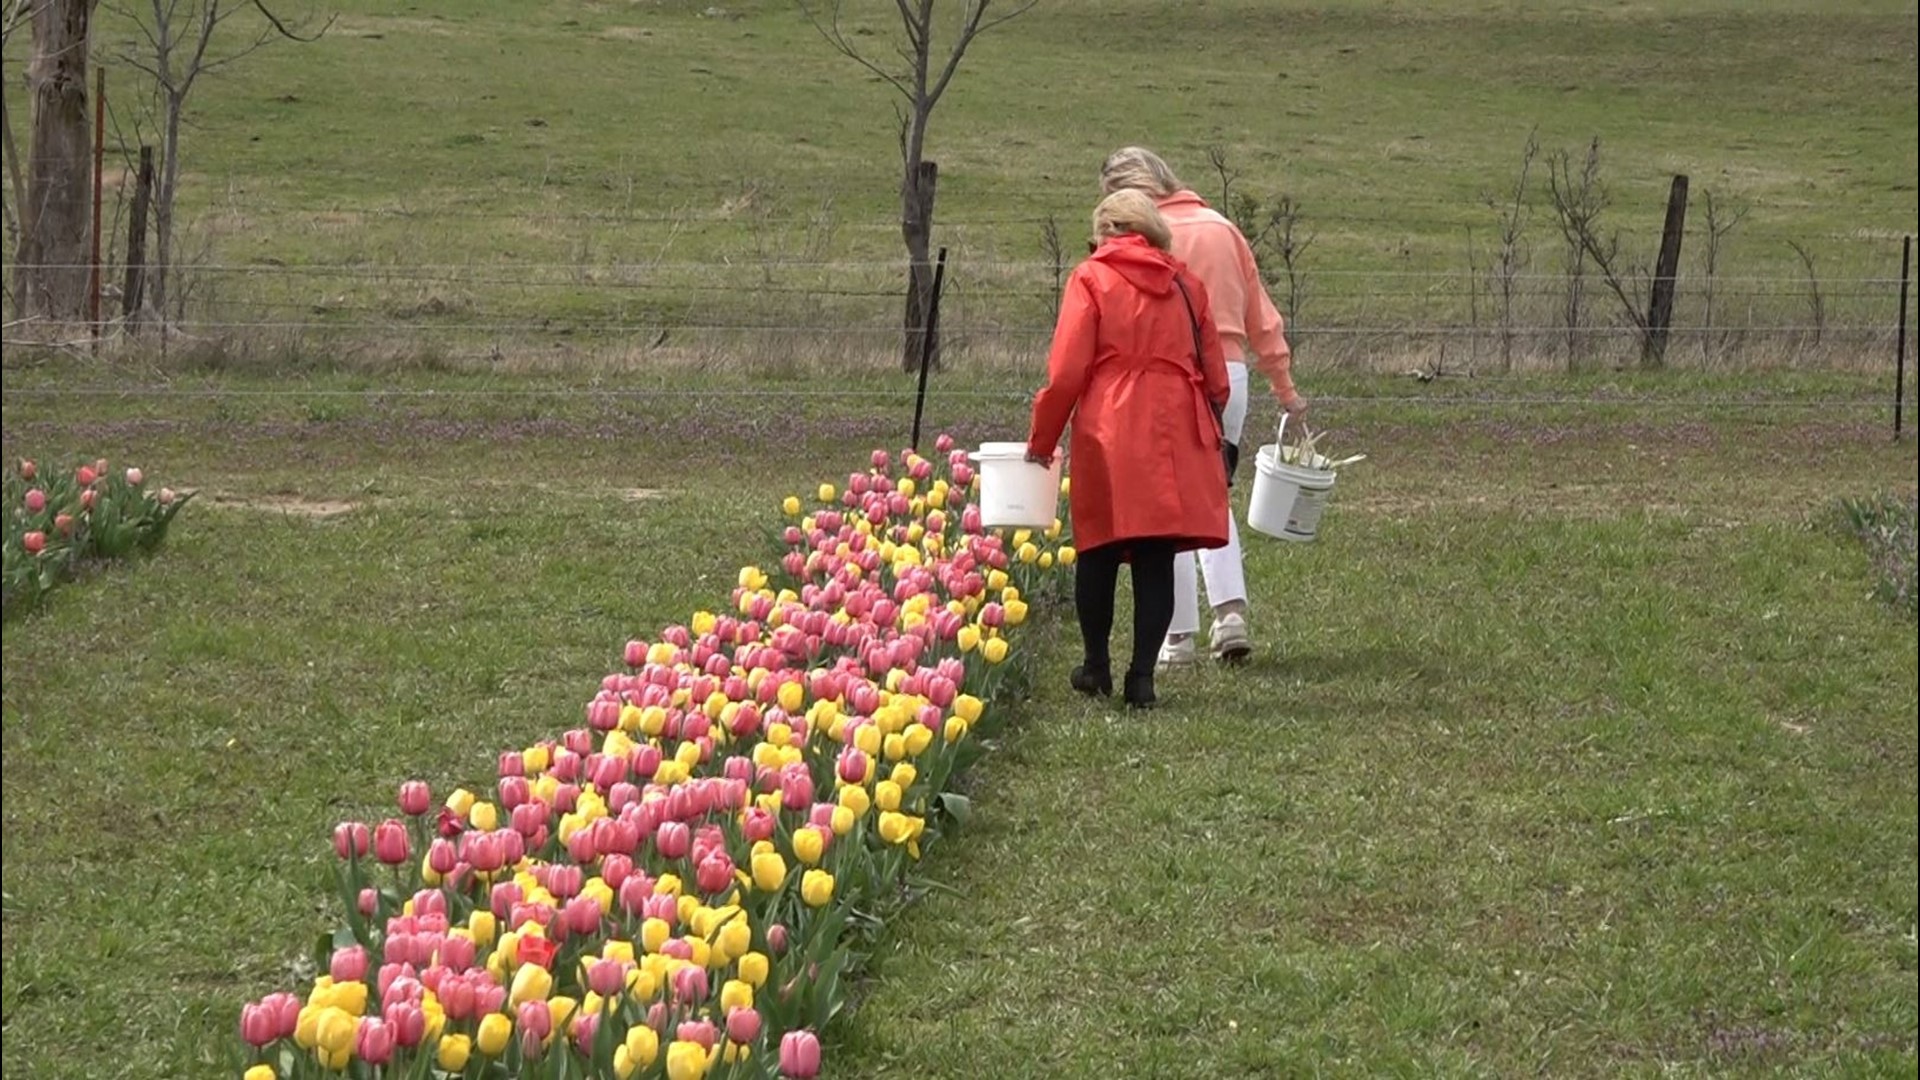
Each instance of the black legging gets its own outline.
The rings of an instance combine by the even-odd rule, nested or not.
[[[1174,596],[1173,573],[1175,549],[1172,542],[1164,540],[1114,542],[1079,554],[1075,572],[1075,603],[1084,643],[1085,663],[1089,671],[1111,671],[1110,646],[1119,569],[1123,561],[1130,561],[1135,604],[1130,674],[1151,674],[1173,616]]]

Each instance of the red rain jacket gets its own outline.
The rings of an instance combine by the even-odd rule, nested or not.
[[[1074,270],[1066,286],[1048,361],[1048,381],[1034,399],[1028,451],[1040,455],[1052,455],[1071,417],[1069,504],[1075,545],[1086,550],[1129,540],[1170,539],[1178,550],[1223,547],[1227,541],[1227,491],[1217,410],[1227,402],[1230,389],[1222,348],[1203,285],[1175,259],[1134,235],[1109,239]],[[1196,356],[1194,324],[1175,280],[1178,273],[1199,321],[1201,355]]]

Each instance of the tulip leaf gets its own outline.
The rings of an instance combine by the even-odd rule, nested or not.
[[[939,798],[940,806],[944,812],[953,818],[955,822],[963,826],[969,821],[972,813],[971,801],[966,795],[955,792],[943,792]]]

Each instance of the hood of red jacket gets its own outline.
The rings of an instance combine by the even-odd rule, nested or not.
[[[1172,256],[1153,246],[1141,236],[1131,234],[1112,238],[1101,244],[1089,259],[1113,270],[1142,292],[1155,296],[1164,296],[1172,293],[1178,264]]]

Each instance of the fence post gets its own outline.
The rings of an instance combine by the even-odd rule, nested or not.
[[[106,70],[104,66],[96,68],[95,112],[92,190],[91,267],[89,283],[89,318],[93,351],[97,353],[99,340],[102,335],[101,308],[102,269],[101,264],[102,198],[103,183]]]
[[[1913,239],[1910,235],[1903,238],[1900,284],[1899,321],[1896,336],[1896,378],[1894,392],[1894,434],[1897,440],[1901,435],[1903,427],[1904,374],[1907,344],[1908,302],[1910,287],[1910,273]]]
[[[1651,292],[1642,362],[1643,367],[1656,368],[1663,366],[1671,322],[1676,278],[1683,236],[1689,183],[1687,175],[1681,174],[1673,177]]]
[[[123,317],[129,327],[137,324],[143,300],[147,221],[154,177],[153,146],[143,145],[140,149],[140,162],[135,192],[130,215],[125,283],[123,289]]]
[[[936,340],[939,308],[947,259],[947,248],[943,246],[938,251],[925,323],[925,331],[922,335],[919,362],[918,383],[910,442],[909,447],[917,453],[920,442],[925,397],[934,344]]]

